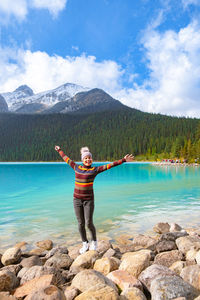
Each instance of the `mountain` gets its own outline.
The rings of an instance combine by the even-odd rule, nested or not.
[[[75,84],[69,83],[65,83],[67,84],[62,85],[55,89],[43,92],[36,94],[34,94],[31,88],[25,85],[23,85],[18,88],[13,92],[6,93],[2,93],[2,95],[8,104],[8,108],[10,112],[31,113],[37,113],[49,108],[59,102],[65,101],[71,98],[76,94],[83,91],[87,91],[90,89]]]
[[[16,107],[20,107],[23,102],[23,98],[24,99],[33,95],[33,92],[31,88],[26,85],[23,85],[19,87],[15,90],[16,91],[5,93],[0,94],[3,96],[7,103],[9,111],[15,111]]]
[[[120,109],[127,106],[123,105],[120,101],[114,99],[108,94],[104,91],[100,89],[95,88],[86,92],[82,92],[78,93],[73,97],[66,101],[61,102],[57,103],[53,106],[50,108],[43,111],[45,113],[61,113],[74,112],[78,111],[79,113],[81,112],[85,112],[89,113],[110,110]]]
[[[8,106],[3,96],[0,95],[0,112],[8,112]]]

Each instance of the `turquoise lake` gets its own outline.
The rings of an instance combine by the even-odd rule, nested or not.
[[[127,163],[99,174],[94,181],[95,201],[95,209],[94,220],[99,238],[104,237],[114,238],[120,234],[131,234],[149,232],[157,222],[175,222],[185,227],[200,226],[200,220],[199,216],[200,204],[200,167],[168,166],[160,166],[147,163]],[[73,206],[74,171],[67,164],[63,163],[0,163],[0,249],[13,245],[17,242],[24,241],[31,243],[43,239],[52,239],[55,243],[75,243],[80,242]]]

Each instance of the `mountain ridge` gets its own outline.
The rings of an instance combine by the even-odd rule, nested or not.
[[[54,89],[34,94],[32,90],[29,86],[25,85],[20,86],[12,92],[5,93],[1,93],[7,104],[10,112],[17,112],[21,107],[27,105],[27,103],[29,108],[31,104],[42,104],[47,106],[45,107],[52,106],[58,102],[61,102],[69,99],[79,92],[82,91],[87,91],[90,89],[82,86],[71,83],[66,83]],[[25,111],[27,112],[24,111],[24,113],[35,113],[33,112],[29,112],[29,110]]]

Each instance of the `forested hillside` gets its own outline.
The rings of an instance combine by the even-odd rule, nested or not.
[[[127,153],[132,153],[136,156],[143,155],[144,158],[185,158],[192,160],[200,156],[200,119],[195,119],[171,117],[157,114],[151,114],[128,108],[118,110],[93,113],[54,114],[42,115],[30,115],[0,114],[0,161],[56,161],[61,159],[54,149],[54,145],[60,145],[66,154],[75,160],[80,160],[80,153],[79,151],[82,146],[88,146],[93,154],[94,160],[112,160],[119,159]]]

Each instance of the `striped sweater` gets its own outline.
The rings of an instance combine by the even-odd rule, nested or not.
[[[60,155],[67,164],[69,164],[75,172],[75,182],[74,197],[79,199],[86,200],[94,200],[93,183],[96,176],[96,175],[107,170],[108,170],[113,167],[120,165],[124,162],[127,162],[124,158],[120,160],[109,163],[109,164],[96,167],[92,167],[92,166],[88,167],[83,165],[79,165],[77,164],[66,155],[64,153],[62,150],[58,151]]]

